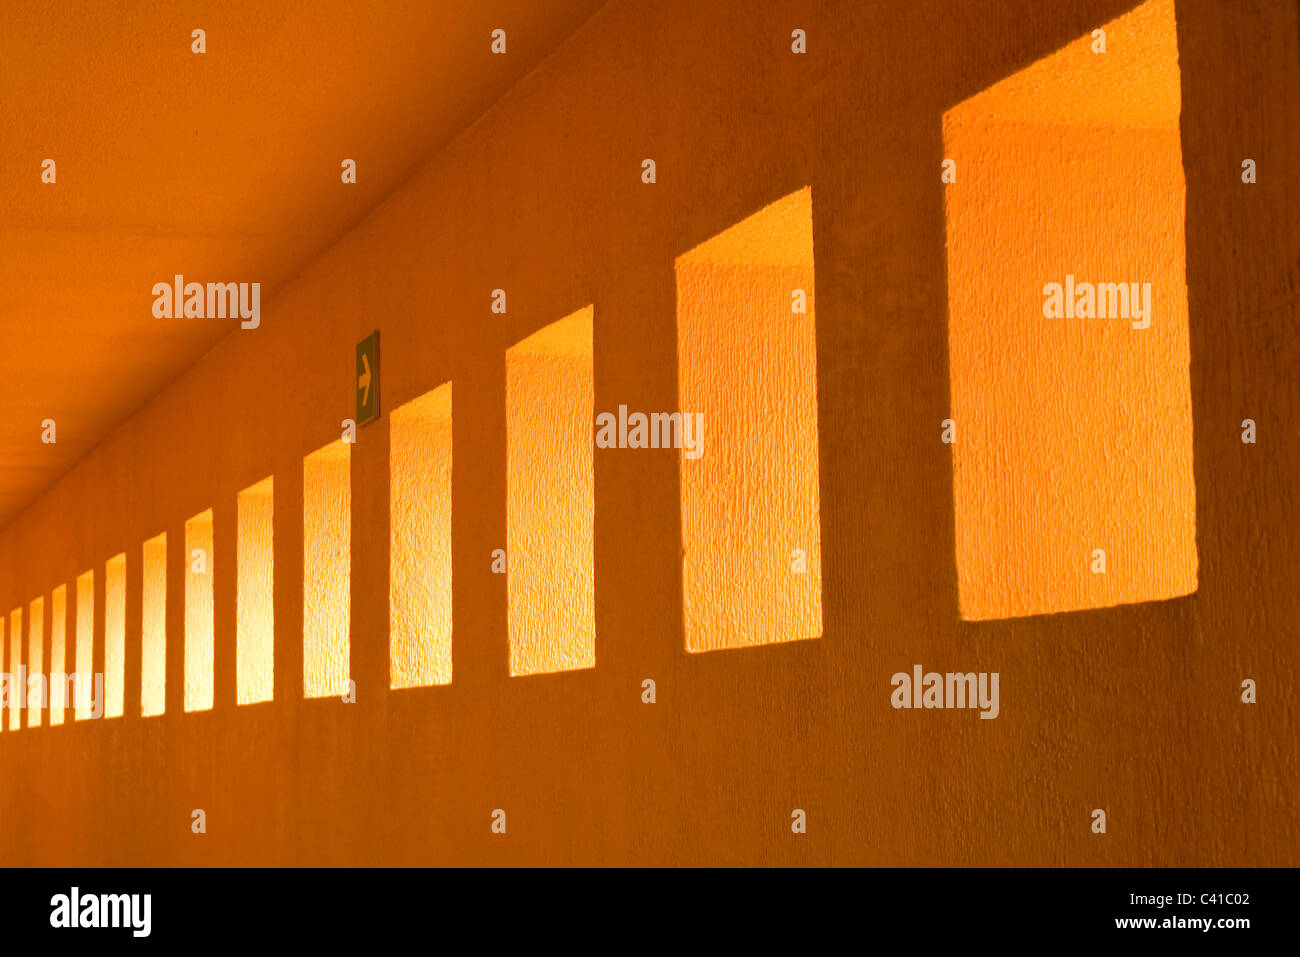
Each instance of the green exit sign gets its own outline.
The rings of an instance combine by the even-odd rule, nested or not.
[[[355,420],[358,426],[365,424],[378,418],[379,414],[379,333],[377,329],[358,343],[356,349],[356,413]]]

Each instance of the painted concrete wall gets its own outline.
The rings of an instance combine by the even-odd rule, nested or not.
[[[65,582],[96,569],[95,670],[104,670],[104,561],[126,552],[125,717],[0,732],[0,857],[8,864],[536,863],[1297,864],[1300,837],[1295,746],[1297,308],[1300,219],[1289,163],[1300,150],[1300,25],[1290,4],[1178,4],[1199,588],[1181,599],[1047,616],[967,623],[958,617],[951,450],[937,440],[950,398],[941,115],[1125,10],[1125,2],[1021,2],[951,10],[947,4],[613,3],[416,177],[266,305],[261,329],[228,337],[0,533],[0,608],[7,614]],[[816,276],[823,637],[813,640],[688,656],[683,641],[678,459],[674,451],[595,450],[595,669],[509,678],[506,578],[490,573],[490,551],[506,542],[505,348],[590,303],[594,306],[595,408],[674,409],[677,399],[674,259],[763,206],[811,185]],[[362,429],[352,453],[351,667],[358,703],[302,698],[302,458],[332,440],[352,407],[354,344],[376,326],[383,333],[382,409],[454,381],[453,680],[448,686],[388,691],[389,445],[386,418]],[[234,525],[237,492],[274,474],[274,702],[236,707]],[[184,522],[210,506],[215,518],[216,707],[183,713]],[[919,663],[936,670],[999,671],[1002,715],[891,709],[889,676]],[[142,542],[168,533],[166,714],[140,718]],[[489,291],[509,290],[508,316],[489,313]],[[1239,703],[1241,678],[1259,681],[1259,704]],[[792,28],[808,31],[808,55],[790,54]],[[491,809],[507,809],[508,834],[489,832]],[[1259,162],[1259,183],[1239,183],[1245,156]],[[1259,444],[1241,444],[1239,422],[1258,421]],[[790,833],[791,809],[808,811],[808,834]],[[1108,811],[1108,834],[1091,834],[1089,812]],[[658,703],[640,703],[644,677],[658,680]],[[207,811],[207,834],[190,833],[191,809]],[[658,183],[640,182],[644,157],[658,161]]]
[[[944,120],[945,156],[957,158],[960,188],[946,188],[949,309],[949,370],[958,440],[953,446],[959,599],[963,618],[987,620],[1181,598],[1197,590],[1192,406],[1184,231],[1185,203],[1175,7],[1173,0],[1150,0],[1102,26],[1106,52],[1089,34],[947,111]],[[1072,290],[1085,290],[1055,307],[1049,299],[1051,283]]]

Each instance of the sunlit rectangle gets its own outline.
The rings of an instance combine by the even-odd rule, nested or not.
[[[452,673],[452,383],[447,383],[393,410],[390,421],[390,684],[393,689],[450,684]]]
[[[958,600],[962,618],[980,620],[1046,614],[1173,598],[1196,591],[1198,578],[1189,330],[1184,222],[1186,195],[1181,146],[1178,34],[1173,0],[1150,0],[1104,25],[1109,50],[1097,56],[1089,33],[951,108],[942,118],[944,154],[956,163],[956,181],[943,187],[946,211],[951,442]]]
[[[141,662],[141,716],[161,715],[165,712],[166,698],[166,593],[167,535],[163,533],[143,543],[142,558],[142,639]]]
[[[31,602],[29,608],[28,635],[28,654],[27,673],[30,682],[33,677],[40,676],[33,688],[33,694],[29,702],[28,727],[40,726],[43,722],[43,712],[47,702],[47,683],[44,676],[43,646],[44,632],[44,597],[38,597]]]
[[[268,478],[240,492],[237,499],[237,588],[236,667],[237,703],[241,705],[274,700],[273,511],[273,476]]]
[[[121,717],[124,709],[125,670],[126,555],[122,553],[108,560],[105,566],[105,649],[104,682],[104,718]]]
[[[340,696],[347,691],[350,674],[349,647],[350,609],[350,547],[351,543],[350,444],[338,440],[303,458],[303,508],[304,530],[303,577],[303,667],[304,697]]]
[[[687,652],[701,652],[817,638],[822,635],[822,604],[817,367],[811,189],[804,188],[765,207],[676,259],[678,398],[681,414],[702,416],[702,443],[693,453],[679,452],[683,558],[683,619]]]
[[[94,597],[95,589],[93,568],[78,576],[76,583],[76,642],[75,657],[77,678],[74,689],[75,721],[91,718],[97,702],[91,702],[94,691],[93,675],[94,657],[93,653],[94,631]]]
[[[184,708],[185,712],[210,710],[213,706],[214,689],[213,676],[214,652],[214,597],[213,510],[208,509],[187,520],[185,527],[185,581]]]
[[[594,422],[593,307],[589,306],[547,326],[506,350],[507,502],[507,547],[509,674],[519,676],[591,668],[595,665],[594,585]]]
[[[50,633],[51,637],[49,698],[50,702],[50,725],[63,725],[65,718],[64,710],[69,703],[68,684],[66,677],[67,585],[58,585],[51,593],[51,618]]]
[[[26,687],[21,673],[23,638],[23,612],[20,607],[11,612],[9,620],[9,647],[10,651],[9,666],[9,730],[18,730],[21,726],[21,715],[26,696]]]

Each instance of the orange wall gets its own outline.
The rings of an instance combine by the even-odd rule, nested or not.
[[[0,533],[0,609],[17,608],[94,568],[96,671],[104,670],[104,561],[126,554],[126,716],[0,734],[0,857],[8,864],[536,863],[1299,864],[1295,706],[1297,397],[1295,264],[1300,242],[1289,164],[1300,149],[1296,11],[1279,4],[1178,4],[1198,589],[1184,598],[1068,614],[975,622],[958,617],[951,451],[937,439],[950,405],[942,114],[1123,11],[1124,2],[945,4],[612,3],[440,156],[265,306],[260,330],[231,334]],[[595,450],[595,669],[509,678],[506,577],[490,573],[490,551],[506,542],[505,348],[581,307],[594,306],[595,409],[677,407],[674,259],[774,200],[808,185],[813,190],[823,637],[688,656],[683,639],[678,454],[673,450]],[[335,438],[351,410],[354,344],[377,326],[383,332],[382,410],[454,382],[453,682],[389,691],[388,418],[362,428],[351,456],[351,664],[358,702],[303,698],[303,457]],[[236,707],[236,495],[274,475],[274,701]],[[215,703],[211,711],[184,713],[185,520],[211,506],[214,515]],[[1001,717],[982,722],[970,711],[893,711],[889,676],[914,665],[1001,673]],[[142,542],[167,533],[166,713],[140,718]],[[1258,705],[1238,702],[1242,677],[1259,681]],[[1243,157],[1258,160],[1259,184],[1239,184]],[[788,52],[792,28],[808,30],[808,55]],[[1238,441],[1243,417],[1259,422],[1259,445]],[[490,314],[489,293],[508,289],[509,314]],[[1107,809],[1108,834],[1091,835],[1089,812]],[[807,810],[808,834],[790,834],[791,809]],[[508,811],[508,834],[489,832],[492,809]],[[643,678],[657,679],[658,703],[641,704]],[[190,833],[191,809],[206,810],[207,834]],[[658,161],[658,183],[640,182],[643,158]]]
[[[1104,24],[1108,52],[1096,54],[1089,34],[956,106],[944,115],[945,154],[957,161],[960,188],[946,189],[951,411],[959,436],[953,447],[959,605],[965,619],[988,619],[1086,609],[1180,597],[1196,592],[1197,576],[1184,218],[1185,204],[1174,0],[1145,0],[1135,11]],[[1045,306],[1044,285],[1137,287],[1137,317],[1121,299],[1059,310]]]

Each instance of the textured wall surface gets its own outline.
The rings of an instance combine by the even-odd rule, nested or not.
[[[680,455],[683,621],[687,651],[699,652],[821,637],[822,607],[817,417],[815,293],[812,190],[805,187],[768,205],[676,259],[678,403],[683,414],[695,417],[689,449],[683,419],[683,447]]]
[[[23,650],[23,609],[16,608],[10,613],[8,638],[9,646],[9,675],[18,675],[24,659]],[[11,690],[9,701],[9,721],[8,728],[12,730],[21,729],[21,698],[12,694]]]
[[[821,637],[822,608],[814,310],[795,316],[790,311],[791,289],[812,287],[811,268],[678,266],[678,293],[680,407],[703,420],[691,429],[701,453],[696,457],[681,456],[681,514],[683,549],[683,609],[687,648],[696,652]]]
[[[30,673],[44,674],[44,598],[38,598],[31,602],[28,619],[26,664]],[[34,710],[28,717],[28,726],[38,726],[43,723],[44,713]],[[44,691],[37,691],[37,700],[44,704]]]
[[[142,613],[141,650],[141,716],[155,716],[166,712],[166,597],[167,577],[166,560],[167,552],[165,532],[149,540],[143,544],[141,593]]]
[[[93,709],[90,696],[92,676],[96,667],[95,640],[96,576],[93,568],[77,576],[76,583],[75,604],[76,626],[74,639],[75,643],[75,670],[77,677],[71,704],[75,704],[74,713],[77,720],[89,718]],[[99,670],[103,670],[101,652]],[[98,604],[103,607],[102,599]]]
[[[1290,167],[1300,150],[1300,28],[1294,3],[1176,4],[1197,588],[1182,598],[974,622],[959,616],[952,451],[938,436],[953,401],[945,192],[979,183],[969,159],[951,187],[940,183],[944,114],[1132,8],[1126,0],[877,3],[660,3],[612,2],[473,126],[264,306],[261,329],[227,336],[0,532],[0,608],[7,613],[64,584],[80,638],[83,598],[94,604],[94,671],[104,668],[104,561],[126,553],[125,716],[0,734],[0,856],[7,864],[607,863],[1223,865],[1300,863],[1297,736],[1297,315],[1300,209]],[[684,636],[679,453],[675,450],[594,450],[594,668],[510,678],[506,576],[492,574],[490,555],[507,537],[506,349],[559,318],[593,305],[595,409],[671,410],[678,405],[676,257],[804,186],[813,197],[823,633],[819,639],[688,655]],[[390,419],[362,427],[351,458],[351,669],[358,700],[303,699],[303,457],[334,440],[353,406],[354,345],[378,325],[385,339],[381,410],[455,382],[454,503],[450,520],[454,678],[449,684],[389,691]],[[240,491],[273,474],[274,700],[236,705],[236,500]],[[184,712],[185,520],[213,509],[214,704],[211,710]],[[891,708],[890,676],[919,662],[927,669],[1000,672],[1001,716]],[[140,717],[142,542],[167,531],[166,713]],[[509,314],[489,313],[490,290],[508,288]],[[1107,809],[1108,834],[1090,833],[1090,811]],[[1241,444],[1240,421],[1257,420],[1259,443]],[[1245,677],[1259,681],[1258,704],[1239,701]],[[808,54],[789,52],[793,28],[807,30]],[[1258,184],[1239,181],[1244,157],[1258,161]],[[508,811],[508,834],[490,832],[492,809]],[[808,834],[791,834],[792,809],[808,812]],[[190,832],[192,809],[206,810],[207,834]],[[640,181],[643,158],[657,160],[657,183]],[[643,679],[657,680],[657,703],[641,703]],[[990,284],[1013,258],[985,263]]]
[[[304,540],[303,569],[303,668],[304,696],[344,695],[348,690],[349,670],[351,511],[350,482],[350,445],[337,439],[303,459],[303,518]]]
[[[391,533],[389,560],[389,679],[392,689],[449,684],[452,680],[452,599],[454,582],[452,565],[453,384],[445,383],[395,409],[389,417]]]
[[[49,673],[57,674],[75,670],[67,654],[68,605],[67,601],[68,589],[67,585],[60,585],[51,592],[49,662]],[[50,714],[49,721],[51,725],[61,725],[66,719],[66,709],[69,697],[66,683],[56,686],[52,684],[49,689]]]
[[[185,521],[185,549],[177,558],[184,568],[184,590],[183,649],[184,684],[183,706],[186,711],[207,710],[213,706],[214,618],[214,578],[217,572],[216,557],[213,547],[213,514],[210,508]]]
[[[593,436],[594,415],[593,309],[588,306],[543,328],[506,350],[505,391],[507,454],[506,534],[509,656],[510,675],[542,674],[593,667],[596,661],[593,550],[594,509]]]
[[[603,0],[384,0],[361,4],[340,0],[268,6],[256,0],[93,0],[83,4],[4,3],[0,8],[0,111],[7,123],[0,163],[4,217],[0,246],[9,291],[0,301],[0,374],[11,386],[0,422],[0,527],[6,524],[45,487],[83,458],[122,421],[212,348],[227,330],[224,322],[159,325],[150,308],[150,286],[179,272],[197,281],[260,281],[264,303],[461,132],[602,5]],[[508,56],[491,56],[486,38],[497,27],[509,27]],[[31,424],[49,416],[58,422],[58,443],[43,445]],[[357,163],[357,180],[347,192],[337,189],[344,157]],[[57,159],[55,187],[38,181],[44,157]],[[206,54],[192,54],[191,31],[206,30]]]
[[[274,476],[270,476],[239,492],[237,500],[237,530],[236,571],[238,583],[236,598],[236,658],[237,700],[239,704],[252,704],[272,700],[274,693],[274,639],[275,625],[274,592]]]
[[[123,552],[109,559],[104,568],[104,664],[102,671],[104,676],[103,715],[108,718],[119,717],[124,714],[126,677],[126,606],[127,584],[126,557]]]
[[[1185,189],[1178,127],[1179,100],[1175,18],[1173,0],[1154,0],[1104,26],[1108,52],[1093,54],[1088,35],[946,112],[943,153],[957,162],[957,182],[946,190],[951,410],[958,438],[953,445],[955,527],[961,612],[968,620],[1030,615],[1180,597],[1196,590],[1195,496],[1184,232]],[[1123,283],[1127,294],[1101,295],[1093,305],[1071,294],[1066,314],[1046,317],[1045,284],[1103,288]],[[1150,287],[1150,317],[1134,288]]]

